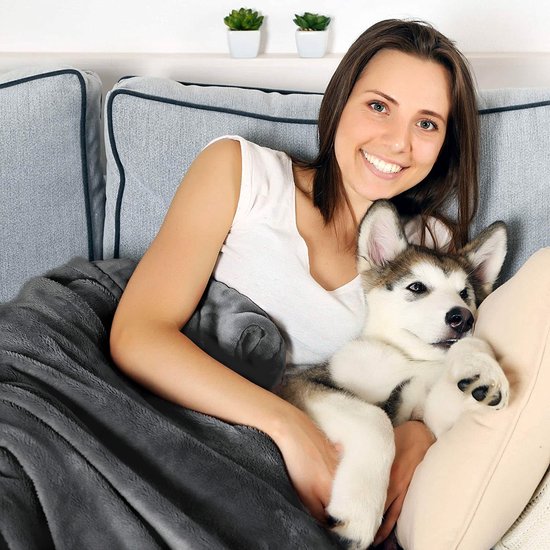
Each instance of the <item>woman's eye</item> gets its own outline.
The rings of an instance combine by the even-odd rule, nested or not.
[[[427,291],[427,287],[421,282],[416,281],[412,283],[406,287],[407,289],[408,290],[416,294],[421,294],[426,292]]]
[[[427,120],[422,120],[418,122],[418,126],[422,129],[424,130],[433,131],[438,129],[438,127],[433,121]]]
[[[384,113],[386,109],[385,105],[383,103],[375,101],[375,102],[368,103],[372,110],[379,113]]]

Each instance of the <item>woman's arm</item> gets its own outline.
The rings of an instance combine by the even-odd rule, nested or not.
[[[194,312],[212,273],[220,250],[232,224],[239,198],[241,175],[241,159],[240,144],[232,140],[222,140],[207,147],[195,160],[176,193],[159,233],[139,263],[125,290],[113,321],[110,340],[112,357],[122,371],[157,394],[180,405],[214,416],[229,422],[252,426],[267,433],[278,445],[298,494],[311,513],[319,519],[324,519],[324,507],[328,504],[333,475],[337,462],[337,451],[304,413],[272,393],[250,382],[210,357],[179,331]]]

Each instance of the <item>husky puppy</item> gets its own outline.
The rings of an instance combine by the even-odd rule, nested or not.
[[[509,384],[489,345],[472,335],[476,308],[491,290],[503,263],[507,244],[506,226],[501,222],[494,223],[456,254],[443,254],[428,248],[409,244],[397,211],[389,201],[381,200],[372,205],[360,225],[358,241],[358,270],[361,277],[368,313],[362,336],[347,344],[326,364],[287,374],[281,395],[306,412],[333,442],[339,442],[344,449],[333,482],[331,499],[327,509],[334,531],[347,540],[351,548],[367,548],[372,542],[382,520],[390,472],[395,452],[393,427],[410,419],[422,420],[437,437],[452,426],[463,412],[481,408],[502,409],[508,402]]]

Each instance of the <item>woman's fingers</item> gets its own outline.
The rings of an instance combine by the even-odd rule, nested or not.
[[[298,480],[297,487],[298,493],[301,500],[304,505],[315,519],[321,523],[325,523],[327,518],[326,508],[330,501],[333,477],[330,467],[323,472],[319,471],[311,480],[305,480],[303,486]]]
[[[330,501],[333,479],[338,464],[341,447],[330,442],[322,431],[300,410],[293,408],[290,411],[292,418],[281,424],[283,430],[275,432],[274,439],[282,453],[291,480],[303,504],[317,520],[324,523],[326,519],[326,508]]]
[[[421,423],[416,421],[410,421],[398,426],[394,430],[396,449],[394,461],[391,469],[390,478],[383,522],[375,538],[376,545],[388,537],[396,523],[402,508],[407,491],[415,470],[434,440],[433,434]]]
[[[397,498],[390,503],[384,515],[383,521],[375,537],[373,544],[375,546],[379,544],[387,538],[391,533],[396,523],[402,508],[406,493],[405,491],[397,496]]]
[[[326,448],[327,466],[332,482],[337,467],[340,460],[343,447],[340,443],[333,444],[330,440],[326,439]]]
[[[318,499],[309,495],[305,494],[300,496],[303,503],[310,513],[319,523],[324,523],[326,519],[326,515],[325,508],[322,502]]]
[[[343,452],[343,446],[341,443],[337,442],[335,443],[331,443],[332,446],[336,454],[335,458],[336,460],[336,467],[340,460]]]

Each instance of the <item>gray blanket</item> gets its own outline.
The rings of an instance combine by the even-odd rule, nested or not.
[[[67,549],[209,549],[320,549],[340,547],[337,539],[314,521],[301,504],[292,487],[277,447],[265,434],[248,427],[234,425],[167,403],[130,381],[111,362],[108,351],[108,334],[113,313],[134,264],[124,259],[91,263],[77,258],[65,266],[28,282],[15,300],[0,307],[0,548],[28,550],[52,548]],[[279,362],[261,383],[267,386],[277,383],[284,358],[276,337],[265,337],[270,325],[254,322],[252,329],[220,338],[231,340],[246,375],[269,361]],[[189,330],[200,332],[202,321],[213,324],[218,317],[205,309]],[[235,295],[218,288],[218,299],[236,300]],[[250,304],[233,302],[234,313]]]

